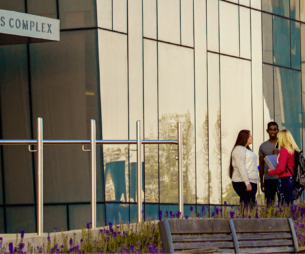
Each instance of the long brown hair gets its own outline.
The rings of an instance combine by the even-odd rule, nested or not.
[[[233,170],[232,159],[232,155],[233,151],[236,146],[244,146],[246,145],[248,140],[250,136],[250,131],[248,130],[241,130],[238,135],[237,139],[231,153],[230,162],[229,175],[232,180]],[[246,147],[246,148],[250,150],[251,150],[249,146]]]

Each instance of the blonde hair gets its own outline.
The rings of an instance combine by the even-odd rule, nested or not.
[[[291,155],[292,153],[293,155],[294,151],[300,152],[300,150],[297,145],[290,131],[285,129],[279,132],[278,138],[278,142],[280,147],[285,147]]]

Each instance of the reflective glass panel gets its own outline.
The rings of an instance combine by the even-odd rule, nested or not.
[[[221,202],[221,141],[221,123],[220,100],[220,87],[219,58],[219,54],[208,53],[208,102],[208,116],[209,130],[208,128],[209,138],[209,172],[207,177],[209,180],[209,203],[216,204]]]
[[[96,10],[96,1],[94,0],[85,0],[87,1],[79,0],[58,0],[59,8],[59,13],[61,29],[74,28],[90,27],[94,27],[97,25]]]
[[[219,4],[220,26],[220,52],[226,54],[237,56],[239,56],[239,21],[238,6],[222,1],[220,1]]]
[[[114,33],[107,31],[99,30],[100,80],[102,111],[102,119],[103,139],[128,139],[128,104],[127,100],[128,96],[127,89],[127,36],[122,34]],[[105,191],[106,200],[109,201],[119,200],[125,202],[129,201],[129,180],[128,157],[128,146],[124,145],[104,145],[104,151]],[[113,176],[112,170],[119,170],[123,174],[121,179],[125,179],[125,187],[121,186],[115,186]],[[118,187],[124,194],[117,198],[118,193]]]
[[[300,0],[290,0],[290,18],[293,19],[299,20],[300,18]]]
[[[260,2],[265,0],[250,0],[251,4],[251,7],[257,9],[258,9],[260,10],[261,8],[262,3]]]
[[[3,203],[3,185],[2,170],[3,170],[1,166],[0,168],[0,205],[4,204]],[[1,149],[0,151],[0,157],[1,155]],[[0,162],[1,164],[1,159]]]
[[[11,0],[9,1],[1,1],[0,4],[0,9],[16,11],[21,12],[25,12],[25,1],[23,0]]]
[[[5,229],[4,218],[4,208],[2,207],[0,207],[0,233],[5,233]]]
[[[305,40],[305,24],[301,24],[301,62],[304,63],[305,61],[305,42],[304,44]]]
[[[236,199],[237,195],[232,186],[231,180],[229,176],[230,156],[238,134],[240,130],[245,129],[252,131],[252,116],[251,93],[251,62],[249,61],[239,59],[225,56],[220,56],[221,102],[221,122],[220,137],[221,143],[222,183],[222,197],[224,202],[231,203]],[[233,98],[239,98],[237,99],[232,99]]]
[[[290,67],[290,25],[289,20],[275,16],[273,18],[273,38],[274,60],[274,64],[286,67]]]
[[[159,220],[159,204],[145,204],[145,219],[146,221],[151,219],[152,220]],[[165,212],[166,211],[162,211],[162,217]]]
[[[27,233],[33,233],[38,231],[36,231],[35,210],[35,206],[17,206],[15,207],[6,207],[6,218],[7,232],[5,233],[20,233],[22,229],[23,230]]]
[[[304,22],[305,22],[305,0],[300,0],[300,20]]]
[[[84,226],[86,229],[87,223],[88,223],[92,221],[91,216],[91,206],[86,204],[87,205],[69,205],[69,220],[70,230],[76,229],[80,229]],[[97,216],[97,227],[100,227],[105,226],[105,205],[103,204],[97,204],[97,210],[96,208]]]
[[[127,0],[112,0],[113,2],[113,30],[119,31],[122,32],[127,32]]]
[[[219,6],[219,0],[207,0],[207,34],[208,50],[214,51],[215,52],[219,52],[219,14],[218,10]]]
[[[263,11],[267,11],[281,16],[289,17],[290,12],[290,8],[289,1],[285,0],[262,0],[262,9]]]
[[[32,14],[39,15],[43,16],[57,19],[57,1],[55,0],[42,1],[40,0],[27,0],[27,12]]]
[[[241,5],[248,6],[250,5],[250,0],[239,0],[239,4]]]
[[[97,227],[99,227],[106,226],[105,215],[105,204],[97,204]]]
[[[158,140],[158,102],[157,59],[157,42],[149,40],[144,40],[144,139]],[[158,168],[158,145],[145,145],[145,187],[145,202],[159,202],[159,182],[158,175],[159,177]]]
[[[196,205],[184,205],[184,217],[187,216],[190,218],[195,218],[197,214],[196,207],[197,209]]]
[[[264,130],[262,127],[264,123],[263,120],[263,92],[263,83],[262,64],[263,60],[262,49],[263,48],[262,41],[262,15],[260,11],[251,10],[251,41],[252,57],[251,64],[252,68],[251,72],[252,86],[252,114],[253,128],[252,132],[253,136],[253,141],[252,150],[257,153],[260,145],[263,141],[264,134]]]
[[[31,57],[32,104],[34,137],[36,137],[36,120],[38,116],[44,118],[44,139],[90,139],[90,119],[96,119],[97,139],[101,139],[100,100],[100,93],[98,79],[97,34],[95,30],[82,31],[62,32],[60,43],[50,43],[32,44],[30,49]],[[90,200],[90,153],[84,153],[79,146],[71,145],[56,145],[45,147],[44,164],[44,192],[45,202],[77,202]],[[104,195],[101,147],[97,146],[97,201],[104,201]]]
[[[31,139],[30,97],[28,82],[28,66],[27,45],[14,45],[8,46],[0,47],[0,72],[0,79],[1,117],[2,139]],[[34,182],[33,173],[32,156],[28,151],[25,146],[3,146],[2,151],[5,187],[5,198],[7,204],[17,204],[34,203]],[[21,184],[13,184],[17,182]]]
[[[118,224],[121,222],[125,223],[129,222],[129,204],[120,204],[110,203],[106,203],[106,225],[110,224],[109,223],[109,222],[113,223]]]
[[[162,217],[163,219],[167,217],[168,218],[173,218],[173,216],[178,210],[178,205],[166,205],[160,204],[160,209],[162,212]]]
[[[86,204],[87,205],[69,205],[69,220],[70,230],[76,229],[80,229],[83,227],[87,228],[86,227],[87,223],[91,222],[91,206]]]
[[[98,27],[109,29],[112,29],[112,15],[113,9],[112,0],[98,0],[97,2],[96,0],[97,15],[97,19]]]
[[[250,25],[250,9],[242,7],[239,7],[239,25],[240,33],[239,37],[240,43],[240,57],[246,58],[249,59],[251,58],[251,53],[250,30],[251,32]]]
[[[156,10],[157,6],[156,4],[157,0],[145,0],[147,1],[143,1],[143,33],[144,37],[147,37],[156,39],[157,37],[157,15]]]
[[[130,204],[130,223],[136,223],[137,221],[137,204]],[[144,203],[142,206],[141,218],[144,220],[147,218],[145,218]]]
[[[137,202],[137,167],[136,162],[131,162],[130,165],[130,202]],[[144,162],[142,162],[142,199],[144,196],[144,176],[145,178],[144,169]],[[143,199],[142,201],[144,201]]]
[[[292,134],[295,140],[300,148],[302,143],[301,141],[302,133],[301,121],[302,117],[301,112],[301,72],[278,67],[274,67],[274,89],[275,111],[275,120],[279,125],[279,129],[287,128]]]
[[[193,32],[194,32],[193,25],[193,0],[181,0],[181,43],[182,45],[193,46],[193,37],[194,39]]]
[[[56,227],[56,231],[60,232],[61,231],[66,231],[68,230],[67,213],[67,206],[65,205],[53,205],[51,206],[44,206],[44,221],[43,219],[44,225],[44,232],[53,232]]]
[[[264,118],[264,129],[266,129],[267,125],[270,121],[274,121],[274,94],[273,73],[273,66],[271,65],[265,65],[264,63],[263,68],[263,90]],[[264,140],[270,139],[269,138],[268,133],[264,132]]]
[[[300,38],[300,24],[299,22],[291,21],[291,68],[297,69],[300,70],[301,68],[300,57],[301,59]]]
[[[162,1],[158,1],[158,39],[174,43],[180,44],[180,4],[179,6],[180,1],[178,0],[164,0]]]
[[[206,5],[205,1],[194,1],[194,18],[195,48],[195,99],[196,121],[196,191],[197,203],[208,203],[209,191],[208,168],[208,148],[209,150],[208,141],[208,108],[207,91],[208,93],[207,84],[207,56],[206,49],[207,45],[206,22]]]
[[[195,148],[194,125],[194,65],[193,50],[188,48],[171,45],[163,43],[159,43],[158,47],[159,85],[159,139],[177,139],[177,122],[181,121],[183,125],[183,141],[184,145],[183,168],[184,192],[184,203],[195,203]],[[176,147],[169,145],[160,145],[159,154],[160,190],[160,202],[174,203],[178,201],[178,163],[176,159],[177,152]]]
[[[263,62],[269,63],[273,64],[273,44],[272,21],[272,15],[262,13],[262,20],[263,40]]]
[[[136,123],[139,119],[143,123],[143,53],[142,22],[142,0],[136,0],[134,1],[129,1],[128,6],[128,70],[128,89],[129,98],[128,96],[129,110],[129,138],[136,139]],[[136,152],[130,154],[130,162],[136,162]],[[137,147],[135,145],[129,148],[134,149]],[[141,131],[143,130],[143,126],[141,123]]]

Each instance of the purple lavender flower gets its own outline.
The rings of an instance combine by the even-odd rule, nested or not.
[[[201,210],[202,212],[202,217],[205,213],[205,206],[203,205]]]
[[[225,200],[224,202],[224,206],[227,206],[227,202]]]
[[[72,247],[73,244],[73,240],[74,239],[70,238],[69,243]]]
[[[167,219],[168,217],[168,213],[167,209],[165,213],[166,217]]]
[[[25,246],[25,244],[24,243],[20,243],[19,248],[22,250]]]
[[[190,206],[190,211],[193,212],[193,208],[194,207]]]
[[[162,210],[160,210],[159,213],[159,221],[163,220],[162,219]]]
[[[217,216],[219,214],[219,210],[216,206],[215,211]]]
[[[0,241],[4,240],[2,239],[4,238],[0,237]]]
[[[185,219],[188,219],[189,216],[187,215],[186,214]]]
[[[230,215],[231,219],[233,219],[235,214],[235,212],[234,211],[230,211]]]
[[[105,231],[102,229],[100,229],[100,233],[103,233]]]
[[[80,239],[80,242],[83,242],[83,239]]]
[[[215,215],[215,213],[213,211],[211,217],[214,217]]]
[[[173,215],[173,212],[171,210],[170,212],[170,216],[172,219]]]
[[[88,230],[89,228],[90,230],[92,222],[89,222],[89,224],[88,222],[86,226]]]
[[[9,245],[9,251],[10,253],[14,253],[14,247],[12,242],[10,242]]]
[[[200,213],[198,213],[197,215],[198,219],[200,217]]]
[[[24,238],[24,230],[21,230],[21,238]]]

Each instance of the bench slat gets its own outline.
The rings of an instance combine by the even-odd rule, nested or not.
[[[260,234],[242,235],[237,235],[238,240],[259,240],[277,239],[288,239],[292,238],[292,234],[290,233],[282,233],[280,234]]]
[[[219,242],[211,243],[205,242],[207,243],[176,243],[172,245],[174,245],[174,249],[177,250],[193,249],[208,248],[214,247],[221,248],[234,248],[234,246],[233,242]]]
[[[291,240],[268,240],[266,241],[249,241],[239,242],[239,246],[240,248],[245,247],[260,247],[277,246],[293,246],[293,241]]]
[[[172,238],[173,242],[177,242],[186,241],[184,242],[191,241],[232,241],[232,236],[230,235],[173,235]]]
[[[209,233],[231,233],[228,220],[226,219],[187,219],[189,220],[183,219],[170,219],[168,220],[167,220],[169,224],[171,232],[171,234],[188,234]]]
[[[252,248],[240,249],[240,252],[243,253],[293,253],[295,252],[293,247],[279,247],[271,248],[273,247],[269,247],[267,248]]]
[[[173,235],[172,238],[173,242],[180,242],[185,241],[183,242],[192,241],[194,242],[199,241],[231,241],[233,240],[231,235]],[[241,235],[237,235],[237,239],[240,241],[241,240],[263,240],[284,239],[291,239],[292,237],[291,233],[283,233],[279,234],[253,234]]]
[[[243,218],[245,219],[233,219],[234,227],[235,227],[236,233],[250,233],[255,232],[259,233],[276,232],[290,232],[290,226],[288,222],[288,219],[284,218],[278,218],[258,219],[258,220],[254,219],[249,219]],[[259,220],[259,224],[256,222]]]

